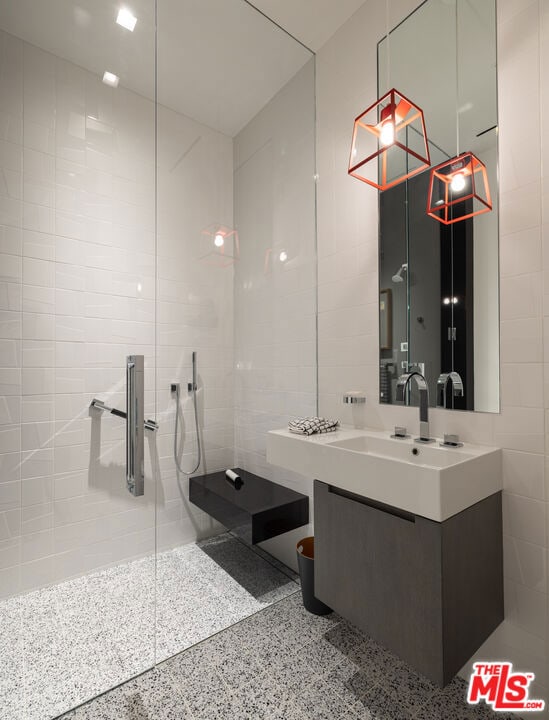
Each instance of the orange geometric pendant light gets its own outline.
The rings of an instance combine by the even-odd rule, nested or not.
[[[397,90],[393,88],[357,117],[354,122],[354,126],[348,172],[352,176],[382,191],[392,187],[424,170],[430,166],[430,156],[423,111]],[[378,174],[377,181],[375,178],[375,159],[378,165]]]
[[[465,152],[440,164],[431,170],[427,209],[427,214],[445,225],[449,225],[492,210],[492,204],[486,168],[484,164],[471,152]]]

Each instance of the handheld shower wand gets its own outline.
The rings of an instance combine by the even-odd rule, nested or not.
[[[187,384],[188,392],[192,393],[193,399],[195,423],[197,442],[197,462],[194,468],[190,471],[186,471],[181,468],[178,458],[178,448],[177,446],[179,413],[180,407],[180,386],[178,382],[171,385],[172,392],[176,393],[176,411],[175,420],[174,443],[174,458],[176,466],[179,472],[187,476],[196,472],[201,464],[201,457],[202,453],[198,419],[197,398],[196,394],[197,388],[196,363],[196,351],[192,351],[192,381]]]
[[[192,351],[192,384],[188,382],[188,391],[193,393],[197,391],[196,372],[196,351]]]

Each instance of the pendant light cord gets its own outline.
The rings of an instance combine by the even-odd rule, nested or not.
[[[456,74],[456,157],[459,156],[460,137],[459,132],[459,73],[458,28],[458,0],[455,0],[455,52]]]
[[[456,129],[456,157],[459,157],[460,135],[459,100],[459,54],[458,31],[458,0],[455,0],[455,72],[456,76],[455,97]],[[451,297],[454,298],[454,230],[453,225],[450,232],[451,250],[450,260],[451,264]],[[455,371],[455,340],[451,341],[451,363],[452,371]],[[455,308],[452,301],[451,308],[451,323],[452,329],[455,325]],[[452,217],[454,211],[452,206]]]
[[[389,91],[391,89],[390,82],[390,34],[389,27],[390,21],[389,4],[390,0],[386,0],[386,28],[387,50],[387,78],[386,80],[387,84],[386,91]]]

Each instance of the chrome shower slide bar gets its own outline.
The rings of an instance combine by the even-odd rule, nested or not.
[[[126,357],[126,403],[127,409],[126,432],[126,480],[128,489],[134,496],[141,496],[144,492],[144,357],[140,355],[132,355]]]
[[[153,430],[158,429],[156,423],[150,420],[145,421],[144,416],[144,355],[131,355],[126,357],[126,412],[107,406],[104,402],[95,398],[91,401],[91,406],[102,411],[107,411],[126,420],[126,483],[128,491],[135,496],[140,496],[144,494],[144,429]]]

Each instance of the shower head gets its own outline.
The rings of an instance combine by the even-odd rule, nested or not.
[[[403,263],[402,265],[395,275],[392,276],[392,281],[395,283],[400,283],[404,281],[403,274],[407,269],[407,263]]]

